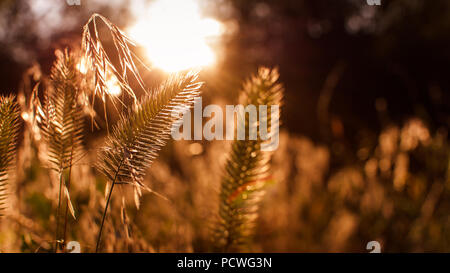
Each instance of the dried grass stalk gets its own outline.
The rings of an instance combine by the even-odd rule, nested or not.
[[[0,98],[0,216],[2,216],[6,208],[8,195],[8,191],[9,171],[14,165],[16,146],[19,124],[19,108],[14,96],[10,96],[6,97],[2,96]]]
[[[98,237],[96,251],[98,251],[104,221],[115,184],[133,185],[135,192],[135,198],[138,205],[142,189],[152,191],[142,183],[146,171],[157,156],[159,151],[165,144],[169,137],[173,124],[180,119],[184,109],[193,105],[193,101],[200,93],[201,84],[197,80],[197,73],[189,72],[185,74],[173,75],[157,89],[146,94],[127,114],[122,116],[110,135],[101,153],[98,168],[107,178],[108,184],[106,191],[107,201]]]
[[[255,221],[258,215],[258,207],[261,199],[265,192],[264,188],[271,179],[270,170],[270,161],[272,153],[267,151],[262,151],[260,146],[268,142],[261,139],[259,132],[256,140],[236,140],[234,141],[226,163],[222,180],[219,200],[219,219],[215,226],[213,237],[217,251],[240,251],[249,241],[253,232]],[[277,70],[272,70],[265,68],[260,68],[257,74],[245,83],[241,94],[240,103],[245,106],[254,104],[257,108],[261,105],[266,105],[270,108],[271,105],[281,105],[283,89],[281,85],[277,83],[279,76]],[[245,127],[247,133],[251,124],[247,115],[245,118]],[[267,118],[268,128],[272,122],[277,122],[272,119],[269,111]]]

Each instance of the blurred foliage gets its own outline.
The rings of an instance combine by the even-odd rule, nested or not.
[[[248,251],[283,252],[350,251],[363,252],[368,241],[376,240],[380,242],[383,252],[412,251],[448,251],[450,247],[450,220],[448,212],[450,208],[450,146],[446,130],[431,132],[421,119],[413,118],[401,126],[393,124],[383,129],[374,142],[362,141],[355,156],[358,160],[350,164],[340,163],[341,167],[333,167],[331,147],[315,142],[308,138],[294,135],[283,130],[280,136],[280,146],[272,159],[274,184],[266,186],[267,194],[262,200],[255,237]],[[118,185],[126,200],[125,211],[121,210],[123,200],[118,196],[112,200],[109,220],[105,223],[105,251],[157,252],[210,251],[210,228],[217,210],[221,175],[230,143],[174,141],[162,150],[162,157],[155,161],[143,182],[157,192],[166,196],[168,200],[147,193],[143,196],[141,209],[137,210],[134,204],[132,190]],[[53,212],[57,206],[56,197],[57,186],[49,183],[49,171],[38,167],[35,177],[26,181],[20,189],[18,204],[21,213],[11,215],[1,226],[0,234],[15,234],[2,240],[2,249],[9,251],[50,251],[55,221]],[[93,245],[104,205],[104,182],[100,182],[92,166],[81,163],[74,166],[73,189],[72,194],[78,217],[76,221],[72,221],[69,239],[81,242],[83,252],[93,251]],[[97,153],[89,153],[85,162],[93,161]],[[98,141],[91,141],[89,150],[97,149]]]

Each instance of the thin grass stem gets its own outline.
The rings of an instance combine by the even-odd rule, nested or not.
[[[58,204],[56,216],[56,225],[55,244],[55,253],[59,252],[58,251],[59,243],[58,235],[59,237],[59,227],[60,223],[59,222],[61,206],[62,192],[63,177],[63,173],[61,170],[59,174],[60,175],[59,184],[60,184],[59,187]]]
[[[112,182],[110,191],[109,192],[107,200],[105,207],[105,209],[103,213],[101,225],[99,231],[98,238],[97,236],[96,251],[94,252],[98,253],[100,243],[101,239],[102,232],[107,212],[110,202],[112,194],[117,177],[119,173],[124,160],[122,160],[118,168],[117,169],[114,179]]]

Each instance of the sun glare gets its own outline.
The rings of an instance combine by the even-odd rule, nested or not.
[[[120,96],[122,93],[122,89],[120,85],[119,81],[115,75],[111,73],[107,73],[106,81],[106,85],[107,89],[106,91],[109,95],[114,96]],[[88,71],[88,67],[86,59],[82,57],[77,65],[77,68],[80,73],[85,75]]]
[[[83,74],[87,74],[88,70],[88,67],[86,59],[83,57],[82,57],[79,62],[77,66],[78,71]]]
[[[109,95],[114,96],[120,96],[122,93],[122,89],[116,76],[115,75],[109,74],[106,81],[106,85],[107,89],[106,91]]]
[[[220,36],[222,32],[222,24],[216,20],[209,18],[202,18],[200,10],[198,0],[157,0],[151,2],[143,16],[137,19],[134,25],[128,28],[127,32],[135,41],[146,49],[147,56],[154,66],[162,69],[168,72],[173,72],[191,68],[207,66],[214,64],[216,60],[216,55],[210,45],[210,39],[216,38]]]

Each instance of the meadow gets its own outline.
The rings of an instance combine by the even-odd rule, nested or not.
[[[378,130],[363,130],[349,138],[342,121],[328,112],[332,93],[348,64],[339,62],[325,79],[318,103],[318,124],[326,126],[323,139],[296,132],[292,124],[312,117],[299,116],[307,100],[298,101],[290,90],[289,69],[272,65],[258,65],[251,72],[232,79],[226,77],[213,79],[207,70],[179,67],[168,61],[166,74],[148,68],[131,35],[106,17],[94,12],[82,27],[82,33],[68,46],[57,46],[50,65],[35,63],[20,76],[20,86],[9,94],[4,92],[0,99],[0,252],[71,252],[75,241],[83,252],[368,252],[367,244],[372,241],[380,242],[382,252],[448,252],[450,247],[450,145],[447,126],[438,126],[422,115],[411,114],[404,118],[383,123]],[[174,126],[182,121],[187,109],[193,109],[195,101],[203,97],[203,107],[214,104],[223,109],[228,105],[255,106],[255,115],[236,110],[237,127],[226,131],[226,137],[173,138]],[[195,116],[184,120],[183,129],[198,135]],[[386,118],[386,101],[378,99],[374,105],[381,120]],[[233,93],[222,91],[222,81],[232,81]],[[219,112],[201,116],[204,123],[215,119]],[[258,130],[251,136],[251,128],[268,128],[269,138]],[[212,122],[208,128],[218,136],[218,123]],[[274,139],[278,140],[276,149],[263,149]],[[355,103],[348,100],[342,105],[351,109]],[[153,46],[155,53],[162,48]]]

